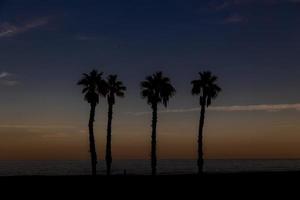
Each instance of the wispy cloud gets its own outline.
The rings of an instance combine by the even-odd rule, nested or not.
[[[24,129],[73,129],[77,128],[75,126],[63,125],[33,125],[17,124],[0,124],[0,128],[7,128]]]
[[[284,3],[296,4],[300,3],[300,0],[224,0],[222,1],[217,1],[219,2],[214,1],[211,3],[211,7],[216,10],[223,10],[231,7],[244,6],[250,5],[252,4],[256,4],[268,6],[276,5]]]
[[[207,109],[211,111],[224,112],[252,112],[256,111],[273,112],[277,112],[281,111],[290,110],[300,111],[300,103],[296,103],[298,104],[271,104],[251,105],[242,105],[226,106],[222,106],[210,107]],[[162,113],[180,113],[197,112],[201,110],[200,106],[195,108],[181,109],[172,109],[161,111],[159,112]],[[132,115],[139,116],[151,114],[151,112],[138,112],[134,113],[130,112],[131,113],[126,113]]]
[[[21,33],[27,32],[33,29],[44,26],[50,22],[51,18],[52,17],[41,17],[43,18],[39,18],[20,24],[13,24],[8,22],[4,22],[0,24],[0,38],[7,37],[11,37]]]
[[[228,24],[239,23],[246,22],[247,20],[246,18],[238,14],[232,14],[224,18],[223,22],[224,24]]]
[[[73,38],[76,40],[81,41],[87,41],[96,40],[97,38],[92,36],[82,35],[77,35]]]
[[[45,124],[0,124],[0,132],[5,133],[9,130],[13,130],[16,132],[14,133],[19,133],[30,134],[30,136],[39,137],[46,139],[58,139],[73,138],[74,134],[80,134],[80,135],[85,134],[87,133],[83,131],[85,130],[78,129],[80,128],[75,126],[64,124],[65,125]]]
[[[1,72],[0,75],[0,79],[6,78],[11,75],[10,73],[6,72]]]
[[[73,134],[69,133],[59,132],[53,132],[55,133],[50,133],[41,135],[42,138],[51,139],[62,139],[72,137],[74,136],[74,132]]]
[[[1,80],[0,83],[0,85],[7,86],[15,86],[19,84],[19,82],[14,80]]]
[[[222,24],[238,24],[250,22],[253,19],[255,19],[252,14],[251,14],[244,12],[244,8],[249,6],[253,9],[253,6],[258,7],[271,8],[274,6],[280,6],[285,4],[294,5],[300,5],[300,0],[211,0],[208,5],[210,9],[218,13],[226,14],[228,14],[218,21]],[[265,18],[264,16],[260,16],[262,20],[262,22]]]
[[[269,104],[255,105],[237,106],[227,106],[211,107],[210,110],[217,111],[235,112],[236,111],[260,111],[275,112],[287,110],[293,110],[300,111],[300,103],[296,104]]]
[[[0,85],[5,86],[15,86],[19,84],[19,81],[17,81],[14,75],[10,73],[6,72],[0,72]]]

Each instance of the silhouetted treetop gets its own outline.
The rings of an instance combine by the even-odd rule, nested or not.
[[[210,106],[211,104],[212,99],[215,99],[221,91],[221,89],[216,83],[218,79],[217,76],[211,75],[213,74],[209,71],[199,72],[199,79],[192,81],[191,84],[193,85],[192,92],[193,95],[201,95],[200,100],[201,103],[204,99],[205,100],[204,104],[206,104],[206,106]]]
[[[103,96],[106,96],[107,92],[107,86],[105,80],[102,79],[103,72],[100,73],[96,70],[94,70],[89,73],[90,74],[84,73],[82,79],[76,84],[81,85],[84,87],[82,91],[83,94],[85,94],[85,100],[89,103],[93,103],[98,104],[99,102],[99,94]]]
[[[141,83],[141,97],[147,99],[148,104],[152,105],[156,103],[163,103],[164,106],[167,107],[168,102],[171,97],[175,95],[176,91],[174,87],[172,85],[169,78],[164,76],[162,72],[157,72],[151,76],[146,77],[146,80]]]
[[[123,82],[119,81],[117,75],[109,75],[107,79],[107,83],[108,99],[109,103],[115,104],[115,96],[122,97],[126,96],[125,95],[125,91],[128,89],[123,85]]]

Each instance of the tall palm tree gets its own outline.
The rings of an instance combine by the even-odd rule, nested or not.
[[[93,70],[88,74],[84,73],[82,79],[77,84],[83,86],[83,88],[82,92],[84,95],[85,100],[90,104],[90,111],[89,126],[88,124],[89,130],[89,136],[90,150],[92,169],[92,175],[96,175],[97,173],[96,167],[97,165],[97,157],[95,141],[94,134],[94,129],[93,127],[95,119],[95,111],[96,107],[99,103],[99,94],[104,94],[106,86],[105,88],[106,83],[105,82],[102,78],[103,73],[99,73],[97,70]]]
[[[198,146],[198,173],[199,175],[203,173],[203,166],[204,162],[203,155],[203,130],[205,118],[206,107],[210,107],[212,100],[216,98],[221,91],[221,89],[216,83],[218,79],[217,77],[213,75],[210,71],[199,72],[200,78],[191,82],[192,86],[192,94],[195,95],[200,95],[200,103],[201,109],[199,125]]]
[[[113,111],[113,107],[115,103],[115,98],[118,97],[124,97],[125,95],[126,88],[120,80],[119,82],[117,75],[109,75],[107,79],[107,87],[108,91],[107,92],[108,112],[107,134],[106,156],[107,174],[108,175],[112,174],[111,173],[112,155],[111,151],[112,135],[112,125]]]
[[[151,159],[152,175],[156,175],[157,171],[156,167],[157,165],[156,139],[157,131],[156,133],[157,123],[157,118],[158,104],[162,103],[166,108],[167,106],[170,98],[174,96],[176,92],[175,88],[174,88],[170,82],[170,78],[163,76],[162,72],[158,72],[150,76],[146,77],[145,81],[141,82],[141,97],[147,99],[147,103],[151,106],[152,110],[152,131],[151,154]]]

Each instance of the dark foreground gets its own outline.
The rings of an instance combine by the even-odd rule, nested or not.
[[[225,173],[204,173],[200,175],[196,174],[162,174],[154,176],[148,175],[139,175],[129,174],[125,175],[123,174],[111,175],[109,176],[101,174],[96,176],[86,175],[77,175],[55,176],[40,175],[36,176],[0,176],[0,179],[7,178],[11,178],[9,179],[16,178],[59,178],[66,179],[81,178],[102,179],[120,179],[143,178],[159,179],[180,178],[195,178],[200,179],[205,178],[203,179],[210,178],[225,178],[230,177],[234,178],[249,177],[247,178],[254,177],[268,177],[277,176],[281,177],[290,176],[300,176],[300,171],[296,171],[290,172],[286,171],[270,172],[265,171],[267,172],[247,172]]]
[[[300,172],[249,172],[247,173],[215,173],[205,174],[201,176],[193,175],[162,175],[154,177],[150,176],[118,175],[109,177],[105,176],[98,176],[94,177],[88,176],[30,176],[0,177],[0,186],[4,192],[11,190],[10,195],[18,195],[31,194],[38,195],[37,191],[43,193],[43,196],[36,196],[40,199],[45,199],[41,197],[56,195],[54,199],[61,199],[61,194],[66,195],[69,200],[71,195],[79,198],[78,194],[85,199],[91,198],[96,195],[100,197],[108,195],[113,198],[116,194],[127,198],[148,199],[156,199],[166,195],[169,199],[174,196],[181,199],[198,199],[205,196],[211,197],[202,199],[220,198],[249,199],[260,199],[264,196],[268,199],[274,197],[284,199],[293,199],[289,196],[298,197],[300,194]]]
[[[99,182],[104,181],[110,182],[115,181],[125,181],[125,182],[133,180],[140,180],[167,181],[188,180],[193,180],[201,182],[215,180],[220,180],[218,181],[227,180],[225,181],[232,180],[247,180],[256,179],[264,181],[271,181],[274,177],[278,180],[283,179],[296,179],[300,182],[300,171],[294,172],[252,172],[230,173],[205,173],[201,175],[193,174],[186,174],[178,175],[164,174],[155,176],[147,175],[114,175],[108,176],[104,175],[90,176],[86,175],[70,176],[4,176],[0,176],[0,180],[6,180],[8,181],[13,180],[17,180],[22,182],[24,180],[29,180],[29,179],[42,181],[45,180],[56,180],[65,181],[82,180]]]

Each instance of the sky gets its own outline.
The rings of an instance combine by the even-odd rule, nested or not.
[[[87,126],[89,114],[89,106],[83,99],[80,88],[76,84],[83,73],[96,69],[107,75],[117,73],[128,89],[125,99],[118,99],[115,108],[113,126],[113,155],[115,159],[148,159],[150,154],[151,110],[145,100],[141,99],[139,83],[147,76],[161,69],[170,78],[177,91],[176,96],[171,99],[168,109],[160,107],[158,126],[158,154],[160,159],[196,159],[196,147],[199,112],[198,98],[191,95],[191,80],[198,78],[197,73],[204,70],[210,70],[219,77],[218,82],[223,91],[208,110],[205,127],[205,158],[212,159],[300,159],[300,27],[300,0],[292,0],[120,0],[0,0],[0,160],[89,160]],[[97,109],[95,127],[97,148],[100,160],[104,158],[105,141],[107,117],[107,102],[102,98]]]

